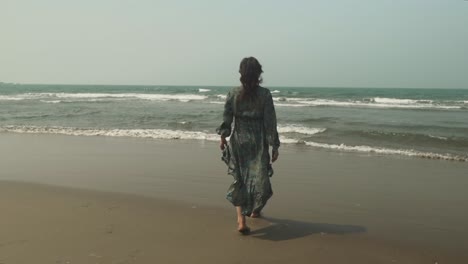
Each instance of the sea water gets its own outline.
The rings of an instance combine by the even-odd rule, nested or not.
[[[338,151],[365,153],[371,155],[395,155],[468,162],[468,89],[411,89],[363,88],[306,88],[270,87],[276,107],[280,137],[283,145]],[[181,140],[202,140],[215,141],[219,139],[214,130],[222,121],[223,106],[229,87],[185,86],[126,86],[104,85],[28,85],[0,83],[0,132],[57,134],[89,136],[127,137]]]

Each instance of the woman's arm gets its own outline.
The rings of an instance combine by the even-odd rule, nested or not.
[[[279,155],[278,148],[280,147],[280,143],[279,136],[277,130],[277,122],[275,109],[271,93],[268,90],[266,98],[264,109],[264,126],[268,144],[272,147],[272,162],[276,161]]]
[[[223,122],[216,130],[217,132],[221,137],[220,147],[223,151],[227,144],[226,137],[229,137],[231,134],[231,127],[233,120],[233,99],[230,91],[227,96],[224,108],[223,118]]]

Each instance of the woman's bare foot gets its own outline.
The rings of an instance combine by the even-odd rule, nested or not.
[[[250,229],[246,224],[246,219],[244,215],[242,215],[240,207],[236,207],[237,213],[238,230],[241,234],[246,235],[250,233]]]
[[[238,229],[237,229],[241,234],[246,235],[250,233],[250,229],[246,224],[244,219],[243,223],[242,221],[238,223]]]
[[[261,216],[261,214],[259,213],[253,213],[249,216],[252,218],[260,218]]]
[[[243,217],[238,217],[237,221],[238,225],[238,230],[242,230],[248,228],[246,224],[246,221],[245,216],[241,216]]]

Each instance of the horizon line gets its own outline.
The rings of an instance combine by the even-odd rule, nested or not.
[[[227,87],[225,88],[240,86],[238,85],[211,85],[189,84],[191,85],[183,84],[109,84],[97,84],[87,83],[89,84],[81,83],[32,83],[10,82],[4,82],[0,81],[0,85],[4,84],[11,85],[46,85],[57,86],[61,85],[66,86],[130,86],[141,87],[145,86],[168,87],[182,87],[180,86],[189,87]],[[468,89],[468,87],[463,88],[459,87],[455,88],[455,87],[444,88],[436,87],[405,87],[383,86],[378,87],[372,86],[295,86],[273,85],[263,86],[266,88],[270,87],[273,88],[315,88],[338,89],[342,88],[344,89],[348,88],[355,89],[448,89],[459,90]]]

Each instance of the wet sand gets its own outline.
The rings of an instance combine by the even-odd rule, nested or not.
[[[118,138],[6,134],[0,134],[0,263],[151,263],[157,261],[163,263],[245,263],[250,262],[297,263],[464,263],[468,261],[466,237],[468,198],[466,194],[468,164],[463,163],[392,157],[365,156],[313,150],[299,146],[286,146],[282,148],[272,181],[275,194],[265,209],[265,219],[250,221],[254,233],[248,237],[239,236],[235,230],[235,214],[229,203],[224,199],[224,193],[231,181],[222,162],[215,143],[191,141],[166,141]]]

